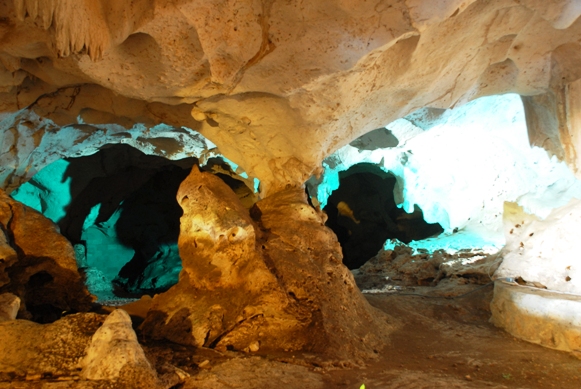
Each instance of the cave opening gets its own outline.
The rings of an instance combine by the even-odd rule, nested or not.
[[[59,160],[42,169],[28,182],[12,193],[12,197],[38,210],[58,225],[61,232],[73,245],[78,267],[90,292],[96,296],[99,302],[141,297],[165,291],[177,283],[182,266],[177,242],[180,230],[180,218],[183,212],[176,199],[176,194],[180,185],[195,164],[199,166],[199,160],[193,157],[174,161],[158,156],[147,155],[129,145],[108,145],[93,155]],[[236,175],[225,161],[217,157],[208,160],[201,169],[214,173],[233,189],[243,203],[250,207],[255,200],[254,192]]]
[[[343,250],[343,262],[350,269],[357,269],[377,254],[387,240],[394,239],[406,244],[440,234],[444,231],[440,224],[436,223],[430,224],[424,220],[422,211],[416,204],[413,212],[409,213],[397,206],[394,196],[394,192],[397,182],[393,174],[386,172],[376,165],[371,163],[360,163],[352,166],[348,169],[339,173],[339,187],[331,193],[324,210],[328,217],[326,225],[335,232]]]

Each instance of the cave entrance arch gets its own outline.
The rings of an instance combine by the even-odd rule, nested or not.
[[[394,175],[384,171],[376,165],[369,163],[361,163],[352,166],[347,170],[339,173],[339,186],[330,196],[324,209],[328,217],[326,225],[334,231],[343,249],[343,262],[350,269],[357,269],[378,253],[388,239],[396,239],[406,244],[414,240],[420,240],[444,232],[440,224],[430,224],[424,221],[421,209],[415,205],[414,213],[407,213],[396,205],[394,194],[396,179]]]
[[[139,297],[143,295],[163,292],[177,283],[182,266],[177,243],[180,230],[180,218],[183,212],[175,198],[181,182],[188,176],[192,167],[199,164],[198,159],[193,157],[174,161],[162,157],[147,155],[129,145],[107,145],[91,156],[59,160],[43,169],[28,182],[12,194],[14,198],[38,210],[58,224],[61,232],[74,246],[79,269],[85,276],[87,288],[102,301]],[[221,158],[211,158],[201,169],[213,172],[235,191],[245,204],[253,205],[254,193],[236,175]]]

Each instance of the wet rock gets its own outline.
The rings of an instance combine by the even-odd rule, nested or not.
[[[11,292],[21,299],[21,311],[24,316],[40,322],[51,322],[59,318],[63,311],[83,311],[88,310],[92,301],[92,297],[87,290],[77,270],[75,255],[72,245],[60,234],[56,225],[37,211],[12,199],[0,190],[0,253],[0,293]]]
[[[7,293],[0,295],[0,322],[12,320],[16,319],[17,314],[20,307],[20,299],[16,296],[10,293]]]

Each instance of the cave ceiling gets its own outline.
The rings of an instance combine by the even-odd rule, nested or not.
[[[63,126],[82,123],[88,137],[96,124],[116,124],[127,128],[143,123],[143,131],[160,123],[196,130],[220,148],[221,153],[261,181],[263,195],[301,184],[318,169],[323,158],[362,135],[423,107],[449,108],[486,95],[515,92],[527,97],[552,93],[581,77],[581,21],[581,5],[575,0],[384,0],[380,1],[322,0],[313,2],[260,0],[0,0],[0,120],[20,112],[20,122],[33,129],[31,137],[37,146],[46,131],[56,132]],[[48,130],[29,120],[32,111],[38,120],[51,120],[55,125]],[[3,151],[17,160],[18,141]],[[66,150],[58,150],[59,157],[68,157]]]

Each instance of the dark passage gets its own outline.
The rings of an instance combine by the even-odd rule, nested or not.
[[[408,243],[413,240],[420,240],[444,232],[439,224],[426,224],[421,210],[417,207],[413,213],[409,214],[396,206],[393,194],[396,180],[393,175],[385,172],[375,165],[366,163],[361,163],[353,166],[346,171],[340,173],[340,187],[331,194],[324,210],[328,216],[326,224],[335,232],[342,247],[344,257],[343,262],[350,269],[357,269],[378,253],[387,239],[397,239],[404,243]]]
[[[176,194],[181,183],[189,174],[193,165],[198,165],[197,157],[173,161],[162,157],[147,155],[127,145],[106,145],[98,152],[90,156],[68,159],[63,177],[54,174],[50,167],[42,170],[30,180],[33,191],[24,200],[41,202],[41,210],[51,210],[51,204],[60,204],[57,199],[65,197],[70,199],[64,208],[65,214],[58,222],[61,233],[74,245],[79,270],[85,275],[87,288],[102,301],[124,297],[138,297],[142,295],[162,292],[177,283],[182,266],[177,243],[180,230],[180,218],[183,212],[176,199]],[[216,174],[232,188],[247,207],[253,206],[255,195],[238,177],[221,158],[211,158],[202,169]],[[31,287],[37,287],[47,281],[43,275],[39,275],[30,279]],[[41,183],[53,179],[51,188],[44,187]]]
[[[71,201],[66,215],[59,223],[62,232],[75,246],[79,267],[84,271],[88,288],[102,300],[118,296],[136,296],[166,290],[177,282],[181,266],[177,243],[179,232],[179,221],[182,211],[175,198],[179,185],[189,173],[192,166],[198,162],[196,158],[173,161],[160,157],[147,155],[127,145],[110,145],[92,156],[70,159],[66,175],[71,178]]]

